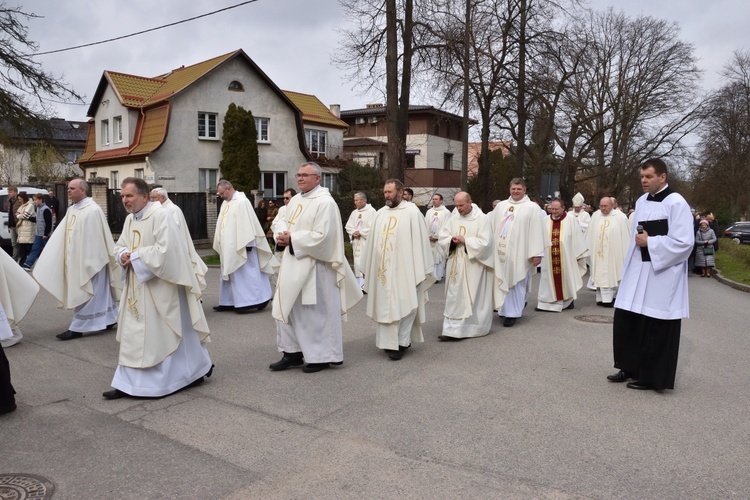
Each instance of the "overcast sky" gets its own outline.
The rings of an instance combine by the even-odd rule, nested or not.
[[[258,0],[252,3],[202,19],[127,39],[70,51],[36,57],[46,71],[64,78],[76,91],[87,98],[87,104],[75,106],[56,104],[56,116],[70,120],[86,120],[88,105],[104,70],[153,77],[184,65],[189,65],[242,48],[280,88],[316,95],[325,104],[339,103],[345,109],[359,108],[368,102],[383,100],[376,95],[362,96],[331,62],[331,56],[339,50],[340,37],[336,30],[346,25],[337,0]],[[54,50],[103,40],[163,25],[239,3],[243,0],[124,0],[19,0],[23,10],[43,17],[28,21],[29,37],[39,43],[39,52]],[[716,0],[709,2],[694,0],[592,0],[592,7],[602,10],[611,6],[633,16],[641,14],[677,22],[681,28],[681,38],[695,46],[700,68],[704,70],[705,87],[718,86],[717,73],[737,49],[750,49],[750,32],[746,25],[750,15],[750,3],[746,0]],[[438,100],[413,104],[439,104]],[[8,6],[17,4],[4,0]]]

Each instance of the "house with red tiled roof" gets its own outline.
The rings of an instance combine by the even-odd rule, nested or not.
[[[343,152],[343,142],[344,132],[350,126],[340,118],[340,105],[332,104],[329,108],[313,95],[284,90],[285,94],[302,113],[302,119],[305,137],[305,141],[308,155],[321,166],[323,177],[321,183],[333,191],[337,191],[336,177],[340,168],[346,163]]]
[[[149,183],[161,185],[171,192],[199,192],[214,189],[221,176],[219,165],[221,158],[222,126],[230,102],[251,111],[256,121],[261,173],[260,193],[267,198],[280,198],[287,187],[294,186],[294,174],[301,163],[313,158],[306,143],[303,111],[241,50],[237,50],[190,66],[184,66],[155,77],[147,77],[104,71],[89,108],[90,125],[86,147],[79,163],[87,178],[103,177],[109,180],[109,188],[118,188],[123,178],[131,176],[143,178]],[[339,127],[334,117],[321,116],[319,120],[328,120],[333,128]]]

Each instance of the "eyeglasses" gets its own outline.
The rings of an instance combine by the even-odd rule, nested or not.
[[[290,197],[283,197],[284,200],[289,200],[292,198]]]
[[[318,174],[301,173],[297,173],[299,174],[296,174],[296,178],[304,178],[312,176],[317,176]]]

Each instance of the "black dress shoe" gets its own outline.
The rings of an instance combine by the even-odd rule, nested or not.
[[[287,353],[285,352],[282,358],[278,361],[268,366],[273,371],[280,371],[285,370],[292,367],[300,366],[304,364],[303,357],[303,353]]]
[[[393,360],[398,360],[402,359],[404,351],[399,350],[385,349],[385,351],[390,359]]]
[[[229,311],[233,311],[235,308],[232,306],[222,305],[218,305],[213,307],[213,310],[219,312]]]
[[[76,332],[68,330],[57,335],[55,336],[59,339],[65,341],[73,339],[82,337],[82,333],[80,332]]]
[[[250,313],[254,311],[256,307],[254,306],[244,306],[242,307],[235,307],[234,310],[237,314],[246,314]]]
[[[516,321],[517,318],[512,318],[506,317],[503,322],[503,326],[506,327],[511,327],[515,325]]]
[[[614,306],[614,301],[610,302],[603,302],[599,304],[600,306],[608,308],[613,308]]]
[[[631,382],[626,385],[627,389],[628,388],[639,390],[653,390],[653,387],[649,385],[640,383],[639,381],[634,381],[636,382]]]
[[[261,311],[265,309],[269,303],[271,301],[266,301],[262,303],[255,306],[258,311]]]
[[[10,413],[16,410],[17,408],[16,404],[12,403],[11,405],[5,406],[0,407],[0,415]]]
[[[128,396],[127,394],[117,389],[112,389],[112,390],[104,392],[102,395],[105,399],[110,400],[119,399]]]
[[[187,386],[185,387],[187,388],[191,388],[196,387],[204,383],[205,380],[205,376],[201,376],[200,378],[194,381]]]
[[[106,330],[109,330],[117,326],[117,324],[116,322],[108,325],[107,324]]]
[[[569,306],[564,309],[568,310],[572,310],[575,309],[574,302],[573,300]]]
[[[633,378],[634,376],[627,372],[621,370],[617,373],[612,375],[607,375],[607,380],[612,382],[621,383]]]
[[[314,373],[330,368],[330,363],[309,363],[303,367],[302,371],[305,373]]]
[[[438,337],[439,341],[446,342],[455,342],[465,340],[465,338],[459,338],[448,336],[443,335],[439,335]]]

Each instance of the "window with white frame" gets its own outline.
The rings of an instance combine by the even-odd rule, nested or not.
[[[261,179],[261,184],[260,188],[265,199],[282,198],[284,190],[287,189],[286,184],[286,172],[262,172]]]
[[[218,169],[199,169],[199,191],[214,190],[217,185],[217,181]]]
[[[67,150],[66,153],[66,160],[68,164],[72,164],[77,163],[79,158],[82,156],[83,152],[82,150]]]
[[[217,139],[217,113],[198,112],[198,137],[202,139]]]
[[[113,132],[114,142],[119,143],[123,141],[122,122],[122,116],[118,116],[113,118]]]
[[[313,156],[325,156],[326,152],[327,132],[319,130],[306,129],[306,140],[308,149]]]
[[[338,192],[338,175],[331,173],[322,173],[321,185],[329,189],[330,193],[337,194]]]
[[[114,171],[110,172],[110,189],[117,189],[120,187],[119,180],[119,172],[117,171]]]
[[[134,172],[134,176],[139,179],[143,179],[145,178],[145,174],[144,169],[140,168],[142,169],[135,169]]]
[[[269,119],[256,117],[255,121],[257,132],[257,141],[259,142],[266,143],[270,142],[269,137]]]
[[[110,145],[110,139],[109,120],[101,120],[101,145]]]

